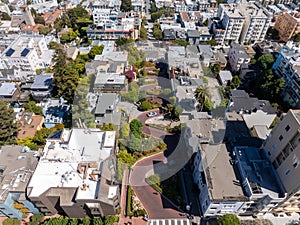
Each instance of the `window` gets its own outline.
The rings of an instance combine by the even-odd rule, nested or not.
[[[287,133],[290,129],[290,126],[288,124],[285,128],[285,129]]]
[[[283,140],[283,136],[281,134],[279,137],[280,142],[281,141]]]
[[[268,150],[268,155],[271,156],[271,152],[269,151]]]
[[[296,168],[298,167],[299,162],[297,161],[293,163],[293,167]]]
[[[288,174],[289,176],[290,170],[287,170],[285,173],[286,177]]]

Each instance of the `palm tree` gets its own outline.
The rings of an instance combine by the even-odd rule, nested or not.
[[[209,98],[210,94],[208,87],[204,86],[200,86],[195,90],[194,95],[195,99],[199,102],[201,109],[200,111],[202,111],[203,106],[205,101]]]

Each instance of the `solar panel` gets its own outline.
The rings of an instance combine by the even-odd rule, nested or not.
[[[15,50],[11,48],[6,52],[6,56],[11,56],[15,51]]]
[[[30,50],[27,48],[26,48],[21,52],[21,56],[24,57],[28,54]]]

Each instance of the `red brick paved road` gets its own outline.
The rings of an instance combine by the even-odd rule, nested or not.
[[[170,135],[172,134],[165,131],[153,128],[145,125],[145,121],[150,118],[147,115],[148,112],[149,114],[149,111],[140,114],[137,119],[141,120],[141,121],[143,125],[142,132],[148,135],[153,136],[159,138],[166,135]],[[159,110],[150,110],[156,112],[158,117],[160,115]]]
[[[147,211],[149,219],[173,218],[183,218],[179,214],[179,212],[174,205],[169,202],[166,198],[158,193],[150,186],[146,183],[145,179],[149,171],[153,170],[153,161],[162,161],[166,160],[166,159],[163,153],[160,153],[141,160],[133,168],[130,178],[130,183],[134,190],[137,196],[140,200]]]

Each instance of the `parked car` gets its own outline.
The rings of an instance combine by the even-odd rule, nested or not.
[[[157,115],[157,112],[150,112],[146,115],[149,117],[152,117]]]

